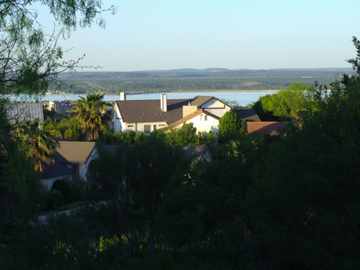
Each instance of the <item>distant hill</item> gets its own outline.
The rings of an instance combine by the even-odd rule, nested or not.
[[[151,92],[165,90],[169,91],[192,90],[225,90],[242,89],[246,90],[271,89],[276,89],[283,88],[294,82],[302,82],[312,84],[316,81],[323,84],[327,84],[335,80],[340,78],[342,74],[348,74],[353,72],[348,68],[299,69],[294,69],[244,70],[234,70],[222,68],[209,68],[207,69],[183,69],[144,71],[121,72],[69,72],[61,74],[58,80],[50,85],[50,92],[57,92],[86,93],[99,88],[107,93],[116,93],[121,89],[130,92]]]

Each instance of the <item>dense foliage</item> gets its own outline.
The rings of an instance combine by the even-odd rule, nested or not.
[[[76,102],[74,107],[72,111],[73,117],[78,123],[80,128],[85,135],[88,140],[95,140],[107,129],[106,122],[107,118],[109,118],[108,113],[108,104],[105,102],[103,100],[104,95],[100,93],[93,93],[95,94],[90,94],[85,97],[81,97],[79,101]]]
[[[277,93],[272,95],[267,95],[259,99],[253,106],[256,111],[259,115],[261,119],[268,120],[300,120],[304,111],[309,110],[310,103],[312,106],[311,98],[315,90],[313,86],[300,83],[296,83],[289,85],[287,89],[281,90]]]
[[[43,92],[47,90],[49,80],[53,79],[59,72],[73,68],[78,63],[77,59],[68,61],[64,60],[63,51],[57,44],[58,38],[57,34],[48,35],[43,32],[37,19],[37,15],[33,5],[39,1],[31,0],[24,1],[20,0],[5,0],[0,2],[0,93],[27,93],[31,94]],[[101,10],[101,1],[76,0],[72,1],[45,0],[40,2],[42,5],[48,7],[50,12],[56,19],[59,24],[69,30],[74,28],[78,25],[90,25]]]
[[[220,126],[220,140],[197,135],[193,127],[186,125],[178,131],[168,133],[156,132],[150,135],[133,133],[108,134],[102,129],[103,103],[98,97],[92,97],[81,101],[76,108],[77,124],[72,123],[69,129],[76,133],[77,125],[86,130],[87,139],[98,139],[98,158],[91,165],[90,181],[82,190],[58,182],[51,194],[62,194],[61,201],[46,201],[38,189],[38,177],[34,170],[34,163],[47,161],[51,143],[46,143],[51,127],[44,129],[45,133],[33,126],[24,127],[20,136],[12,136],[14,130],[7,121],[4,106],[0,106],[0,210],[0,269],[144,269],[303,269],[358,269],[360,265],[359,251],[360,159],[360,66],[360,42],[354,39],[357,52],[356,59],[350,60],[357,75],[344,77],[327,88],[315,87],[310,92],[301,86],[282,91],[276,96],[259,101],[260,107],[275,116],[302,124],[291,127],[284,135],[277,137],[259,137],[243,136],[241,122],[231,112],[224,117]],[[56,16],[67,25],[74,26],[77,12],[88,14],[90,20],[96,12],[87,5],[97,7],[97,1],[42,1],[50,6]],[[64,211],[61,202],[79,203],[64,209],[73,211],[49,219],[47,224],[39,224],[40,209]],[[1,82],[2,89],[11,89],[14,84]],[[9,23],[1,17],[0,26]],[[12,13],[7,13],[4,19],[10,20]],[[25,80],[17,81],[19,88]],[[4,1],[11,6],[14,1]],[[15,8],[12,12],[24,10]]]
[[[245,129],[244,124],[238,115],[235,111],[228,111],[230,112],[226,112],[224,116],[220,119],[219,124],[219,139],[224,142],[230,140],[238,138],[245,133]]]

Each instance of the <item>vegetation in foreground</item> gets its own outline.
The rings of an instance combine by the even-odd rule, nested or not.
[[[191,125],[167,134],[159,132],[148,135],[134,133],[104,134],[99,137],[100,157],[91,166],[91,181],[77,193],[75,187],[57,187],[58,192],[67,198],[66,203],[81,200],[93,203],[72,216],[56,218],[47,225],[31,225],[30,221],[36,214],[38,205],[42,205],[41,196],[34,197],[36,177],[30,178],[32,169],[23,170],[27,175],[9,175],[3,184],[27,179],[26,184],[2,190],[1,198],[14,198],[1,206],[13,211],[2,218],[1,262],[4,269],[99,269],[136,269],[146,267],[157,269],[240,269],[357,269],[360,265],[357,252],[359,245],[358,237],[359,173],[359,127],[360,73],[333,84],[327,89],[303,86],[266,98],[290,108],[285,111],[262,100],[255,107],[263,106],[262,110],[293,122],[292,126],[281,137],[245,136],[240,122],[235,115],[228,114],[221,122],[219,139],[197,136]],[[185,154],[184,146],[205,144],[211,153],[211,161],[200,158],[190,158]],[[25,156],[21,163],[3,163],[6,168],[4,172],[15,172],[20,164],[27,165]],[[9,153],[8,158],[15,157]]]
[[[67,186],[63,183],[57,185],[52,195],[60,194],[64,202],[53,201],[44,207],[46,200],[38,185],[37,161],[46,162],[51,147],[44,150],[43,145],[51,145],[43,135],[32,138],[16,132],[6,119],[6,113],[1,105],[0,122],[0,265],[1,269],[141,269],[145,267],[155,269],[354,269],[360,268],[359,249],[359,177],[360,147],[358,138],[360,134],[360,42],[354,38],[358,56],[351,61],[357,75],[344,77],[327,88],[317,87],[287,92],[261,100],[256,108],[274,117],[291,120],[292,124],[285,134],[279,137],[249,137],[238,131],[241,123],[230,114],[221,124],[219,139],[197,137],[191,126],[170,134],[155,133],[149,136],[132,133],[114,135],[101,131],[102,125],[96,125],[97,134],[87,120],[79,123],[89,128],[83,136],[97,136],[99,145],[103,147],[98,160],[92,164],[91,182],[85,187]],[[28,69],[37,65],[11,66],[4,75],[18,76],[10,80],[5,76],[1,77],[1,91],[14,92],[24,89],[45,89],[46,78],[51,72],[39,75],[37,70]],[[66,25],[74,25],[75,11],[84,12],[87,23],[91,22],[95,1],[78,1],[62,2],[55,6],[44,0]],[[52,220],[46,225],[37,224],[34,219],[43,208],[54,209],[78,201],[92,202],[73,215]],[[190,158],[184,154],[184,146],[206,143],[212,159]],[[9,5],[0,21],[1,30],[10,21],[24,2],[4,1]],[[12,26],[22,29],[27,14],[21,14]],[[29,82],[33,88],[20,88]],[[109,144],[115,147],[110,152],[106,149]],[[53,64],[60,58],[51,57]],[[4,38],[11,41],[13,34]],[[40,151],[32,152],[38,146]],[[33,152],[39,158],[33,159]],[[85,118],[88,113],[80,113]],[[8,70],[21,70],[15,73]]]

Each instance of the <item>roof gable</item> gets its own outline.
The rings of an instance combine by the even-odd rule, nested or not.
[[[194,112],[184,117],[173,123],[167,127],[162,130],[167,130],[178,126],[202,114],[204,114],[208,115],[213,118],[217,120],[221,119],[217,116],[207,111],[202,109],[199,109]]]
[[[210,96],[197,96],[191,101],[191,105],[199,107],[208,102],[212,99],[214,99],[214,97]]]
[[[64,159],[72,163],[75,163],[80,164],[85,162],[88,158],[93,150],[95,146],[95,142],[91,142],[69,141],[60,141],[58,146],[57,151]]]

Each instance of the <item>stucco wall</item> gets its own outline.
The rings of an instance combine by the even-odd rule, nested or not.
[[[115,102],[114,109],[112,123],[113,127],[113,131],[116,132],[121,132],[123,129],[124,124],[118,107],[116,103]]]
[[[212,114],[213,114],[220,118],[227,112],[231,110],[231,107],[216,99],[213,99],[211,100],[203,105],[202,104],[202,108],[211,113]]]
[[[84,164],[81,164],[79,167],[79,175],[81,180],[85,181],[89,180],[87,179],[89,167],[91,162],[92,161],[97,158],[98,158],[98,152],[95,148],[91,153],[90,155]]]
[[[146,125],[150,125],[150,131],[152,132],[159,129],[163,128],[167,126],[167,123],[165,122],[147,122],[143,123],[138,123],[134,124],[136,131],[143,132],[145,132],[145,127]],[[154,127],[154,126],[156,126],[155,130]]]
[[[219,120],[211,116],[204,113],[201,114],[185,122],[187,123],[184,124],[193,124],[193,126],[197,129],[197,133],[208,132],[210,132],[211,131],[216,133],[218,130]],[[175,128],[180,128],[184,125],[182,124],[178,126]]]

